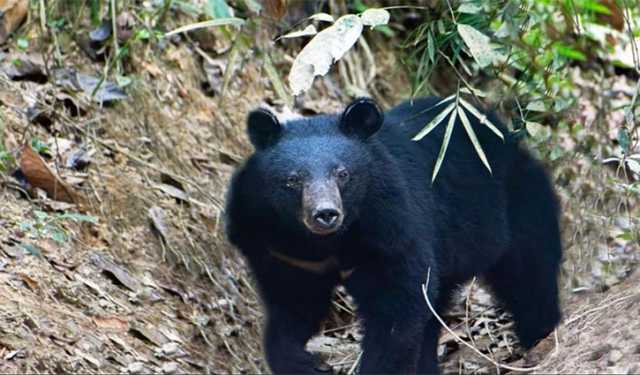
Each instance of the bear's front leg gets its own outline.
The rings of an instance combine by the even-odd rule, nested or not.
[[[406,267],[410,265],[429,264],[425,261],[404,259],[398,256],[396,260],[388,259],[383,262],[373,262],[356,270],[352,277],[347,283],[347,288],[354,298],[358,306],[358,311],[364,322],[365,335],[362,344],[363,354],[359,373],[364,374],[415,374],[418,370],[418,365],[424,339],[425,328],[431,317],[428,307],[425,303],[421,288],[424,272],[418,267]],[[430,292],[436,294],[438,284],[434,281],[430,286]]]
[[[413,317],[401,316],[394,318],[382,316],[366,318],[365,327],[365,335],[362,346],[363,354],[360,369],[360,374],[416,374],[419,356],[421,351],[422,334],[424,325],[422,321]]]
[[[418,367],[418,361],[420,356],[425,326],[428,321],[428,309],[421,297],[419,281],[414,284],[407,280],[407,285],[380,285],[376,288],[369,289],[369,292],[355,299],[359,306],[359,310],[364,322],[365,333],[362,345],[363,353],[360,369],[360,374],[416,374]]]
[[[338,279],[336,275],[325,274],[319,275],[289,265],[273,257],[259,258],[250,256],[249,261],[259,286],[267,317],[264,333],[264,350],[267,362],[273,373],[280,374],[318,374],[327,372],[319,369],[320,362],[311,354],[305,350],[306,342],[319,331],[322,322],[327,316],[334,288]]]
[[[310,353],[305,350],[305,346],[310,337],[317,332],[321,321],[318,311],[311,311],[315,306],[309,306],[308,314],[300,315],[291,310],[287,311],[286,307],[280,306],[270,306],[268,312],[269,316],[265,330],[265,348],[266,358],[270,368],[276,374],[314,374],[327,373],[320,369],[320,361]]]
[[[277,374],[318,374],[327,372],[320,369],[321,362],[314,356],[305,350],[306,343],[312,336],[318,332],[328,312],[335,282],[334,278],[311,275],[303,271],[283,268],[278,269],[279,263],[268,267],[271,273],[264,273],[262,268],[256,267],[256,275],[262,290],[262,295],[267,315],[264,340],[264,347],[267,361],[272,371]]]

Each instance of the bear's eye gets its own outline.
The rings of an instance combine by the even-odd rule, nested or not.
[[[299,176],[295,174],[294,174],[287,176],[286,186],[289,188],[296,188],[300,185],[301,181]]]
[[[348,180],[349,176],[349,172],[344,168],[341,168],[337,170],[337,176],[339,180],[343,181],[343,182]]]

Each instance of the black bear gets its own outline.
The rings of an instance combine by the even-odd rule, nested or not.
[[[227,199],[227,236],[246,258],[258,284],[267,314],[264,345],[267,362],[274,373],[319,373],[317,358],[305,350],[305,343],[318,331],[329,309],[334,287],[342,283],[353,297],[365,327],[360,373],[437,373],[437,342],[441,327],[428,308],[420,288],[430,273],[429,298],[440,315],[446,308],[453,290],[474,276],[481,276],[514,318],[516,332],[523,347],[529,348],[552,331],[560,319],[557,278],[561,255],[557,202],[551,184],[541,165],[508,136],[505,143],[473,116],[468,115],[492,169],[492,174],[484,167],[460,122],[455,124],[442,168],[433,184],[430,180],[447,125],[442,124],[420,142],[411,138],[445,107],[438,98],[425,98],[403,103],[384,114],[372,99],[356,99],[340,114],[303,117],[282,124],[271,112],[260,108],[248,115],[248,135],[256,150],[233,176]],[[506,134],[506,128],[491,114],[488,118]]]

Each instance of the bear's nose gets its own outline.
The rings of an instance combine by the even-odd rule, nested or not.
[[[323,209],[316,211],[313,215],[314,220],[323,227],[328,229],[333,227],[337,222],[340,214],[336,209],[326,208],[328,209]]]

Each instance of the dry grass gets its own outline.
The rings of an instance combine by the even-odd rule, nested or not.
[[[95,151],[88,173],[76,173],[76,188],[87,199],[86,212],[99,218],[99,225],[62,223],[73,239],[61,245],[44,235],[32,237],[20,229],[21,224],[33,220],[33,210],[47,207],[42,198],[31,201],[22,198],[7,179],[0,195],[2,224],[0,306],[0,349],[7,360],[0,366],[1,372],[119,372],[128,370],[161,372],[176,367],[178,372],[264,372],[259,337],[261,312],[242,260],[223,240],[221,217],[226,182],[235,164],[248,149],[241,124],[248,109],[256,106],[266,94],[259,65],[246,59],[236,78],[241,84],[232,85],[223,103],[204,96],[199,87],[202,79],[199,61],[183,46],[171,46],[159,56],[147,56],[138,63],[154,64],[164,74],[153,76],[153,68],[142,69],[129,99],[109,108],[85,107],[86,114],[73,117],[54,98],[61,91],[53,85],[0,79],[5,143],[14,150],[25,140],[51,138],[46,129],[28,122],[23,110],[34,103],[55,114],[52,126],[60,140],[77,138]],[[165,241],[152,233],[147,212],[154,206],[164,213]],[[163,191],[162,184],[179,185],[188,198],[184,202]],[[29,243],[41,250],[42,256],[29,255],[19,245]],[[77,56],[76,66],[92,67],[91,63]],[[117,271],[104,269],[101,259],[106,259]],[[62,164],[54,168],[70,178]]]
[[[94,151],[89,169],[83,173],[66,170],[58,154],[49,163],[85,197],[85,207],[71,207],[69,211],[83,210],[99,219],[98,225],[62,222],[72,240],[58,244],[45,234],[32,235],[23,229],[23,224],[34,222],[34,210],[52,211],[52,202],[42,197],[27,200],[16,188],[12,178],[3,177],[0,211],[0,353],[3,357],[0,372],[80,372],[84,373],[133,372],[265,373],[260,341],[262,310],[243,261],[224,239],[221,216],[225,190],[231,172],[250,150],[244,135],[244,115],[266,98],[278,99],[259,60],[249,52],[241,56],[223,101],[203,95],[202,52],[195,52],[185,44],[169,44],[162,50],[146,47],[136,52],[128,64],[137,78],[129,92],[131,98],[104,109],[75,97],[83,111],[75,117],[59,98],[61,90],[51,83],[13,82],[0,74],[0,113],[5,128],[0,137],[13,152],[29,139],[76,139]],[[581,363],[559,360],[574,352],[591,353],[594,347],[582,344],[603,333],[620,348],[635,338],[633,332],[607,318],[610,314],[623,315],[638,305],[636,291],[617,287],[605,299],[594,302],[570,293],[574,289],[600,290],[618,282],[634,264],[637,245],[617,238],[619,217],[627,218],[634,227],[634,201],[611,182],[613,173],[586,156],[587,138],[576,141],[575,154],[556,163],[554,171],[563,205],[563,225],[567,248],[564,279],[567,319],[559,331],[558,354],[541,365],[550,372],[582,369]],[[474,284],[461,292],[456,305],[444,319],[454,332],[494,361],[518,366],[528,365],[519,352],[507,313],[497,309],[485,290]],[[339,291],[326,328],[308,347],[323,352],[330,364],[346,373],[354,372],[360,354],[358,343],[362,336],[350,297]],[[306,110],[331,111],[339,109],[343,90],[361,91],[371,69],[364,49],[344,62],[342,73],[319,82],[304,104]],[[410,88],[392,52],[375,53],[375,78],[370,90],[389,104],[397,103]],[[477,373],[497,372],[496,367],[458,345],[452,335],[444,334],[439,350],[446,372]],[[72,51],[64,61],[89,73],[101,72],[102,65],[90,62],[80,51]],[[25,109],[36,104],[54,117],[49,129],[29,122]],[[590,123],[598,140],[607,145],[609,137],[598,133],[602,123],[615,120],[615,111]],[[599,113],[610,107],[596,101],[595,88],[583,104]],[[41,254],[31,254],[20,245],[33,245]],[[166,185],[176,187],[184,194],[177,198]],[[625,360],[639,353],[620,349]],[[598,329],[609,321],[607,333]],[[594,263],[602,253],[609,257]],[[408,87],[405,93],[395,87]],[[597,153],[605,156],[607,147]]]

